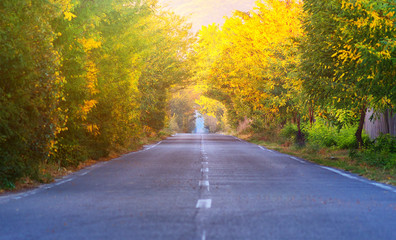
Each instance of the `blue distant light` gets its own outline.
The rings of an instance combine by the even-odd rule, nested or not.
[[[195,115],[196,119],[195,124],[196,125],[194,130],[193,133],[197,133],[199,134],[206,133],[210,132],[205,128],[205,121],[203,116],[197,111],[195,111]]]

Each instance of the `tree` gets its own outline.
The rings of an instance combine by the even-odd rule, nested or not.
[[[297,16],[301,15],[301,4],[295,1],[286,2],[275,0],[265,2],[257,1],[255,9],[249,13],[236,11],[232,17],[227,19],[221,31],[214,26],[202,29],[200,33],[200,45],[197,47],[199,62],[205,62],[211,71],[201,70],[198,74],[204,78],[208,86],[207,95],[223,102],[232,118],[237,121],[246,117],[259,121],[259,125],[275,124],[301,108],[296,105],[300,102],[293,99],[298,97],[301,91],[301,83],[296,73],[296,67],[299,63],[297,43],[302,33],[301,24]],[[206,64],[198,63],[203,66]],[[208,39],[211,37],[215,40]]]
[[[63,124],[64,118],[59,106],[63,96],[61,89],[64,83],[59,71],[59,55],[52,43],[56,35],[49,24],[52,20],[62,14],[57,5],[47,1],[4,1],[0,2],[0,118],[0,149],[2,153],[0,157],[0,187],[12,187],[12,182],[27,174],[37,178],[40,165],[48,159],[49,153],[53,148],[55,138]]]
[[[303,3],[307,17],[305,21],[306,37],[302,50],[303,64],[304,88],[312,99],[312,100],[329,109],[336,109],[353,110],[358,126],[355,136],[361,147],[363,143],[362,132],[367,107],[379,108],[390,103],[394,95],[395,82],[392,80],[395,73],[392,67],[392,46],[394,39],[394,25],[393,12],[390,7],[390,1],[373,1],[369,0],[349,1],[334,0],[330,1],[322,1],[310,0]]]
[[[120,149],[127,149],[131,146],[138,143],[145,133],[158,133],[165,124],[167,111],[168,89],[173,85],[186,81],[190,73],[189,62],[187,57],[192,39],[188,26],[183,19],[160,9],[156,1],[144,0],[119,0],[88,1],[66,0],[11,1],[5,0],[0,3],[0,71],[1,75],[0,88],[0,165],[0,187],[12,187],[13,182],[23,176],[39,179],[40,171],[48,163],[57,163],[60,167],[77,165],[88,158],[100,158]]]
[[[138,82],[138,87],[140,94],[140,104],[141,118],[147,129],[151,129],[156,132],[163,128],[166,112],[167,101],[169,96],[167,91],[173,84],[180,84],[187,80],[190,76],[190,65],[187,57],[190,50],[190,46],[192,42],[192,37],[189,31],[192,26],[185,23],[185,20],[171,13],[160,11],[146,20],[142,26],[144,30],[142,33],[142,40],[146,41],[147,46],[143,56],[144,64],[144,68]]]

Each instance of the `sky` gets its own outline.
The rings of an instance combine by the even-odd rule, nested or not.
[[[189,22],[192,22],[194,32],[198,31],[202,25],[208,25],[212,23],[217,23],[221,25],[224,23],[224,16],[231,16],[234,10],[247,11],[253,9],[254,4],[256,0],[159,0],[161,5],[165,6],[179,15],[186,16],[188,17]]]

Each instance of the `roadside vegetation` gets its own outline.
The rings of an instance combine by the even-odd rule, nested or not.
[[[332,0],[328,1],[316,0],[294,1],[267,0],[256,2],[256,7],[250,12],[235,12],[221,28],[215,24],[203,27],[199,34],[199,42],[195,47],[197,54],[197,77],[204,96],[208,98],[212,105],[224,108],[222,119],[227,121],[221,126],[227,126],[236,134],[259,144],[308,159],[326,165],[344,169],[384,182],[395,184],[396,172],[395,137],[390,134],[395,134],[396,78],[396,6],[394,1],[386,0]],[[370,121],[375,122],[382,113],[387,120],[382,130],[383,134],[371,140],[364,130],[364,123]],[[374,117],[366,116],[368,108],[377,113]]]
[[[97,1],[55,0],[1,0],[0,6],[0,189],[14,189],[16,183],[49,182],[57,175],[62,174],[85,164],[88,159],[102,159],[129,150],[137,149],[150,139],[158,139],[167,126],[169,111],[168,102],[172,94],[171,90],[176,85],[184,85],[190,75],[189,54],[193,37],[185,20],[170,12],[163,11],[156,1],[103,0]]]
[[[66,0],[1,0],[0,8],[0,189],[14,189],[16,183],[49,182],[58,174],[64,174],[87,164],[87,160],[104,159],[129,150],[137,149],[146,143],[173,132],[190,132],[194,126],[195,111],[199,110],[205,117],[206,127],[212,132],[231,132],[247,135],[251,140],[328,165],[347,169],[384,182],[395,183],[395,134],[396,78],[396,3],[392,0],[260,0],[250,12],[235,11],[222,27],[215,24],[203,27],[195,38],[183,18],[161,8],[155,0],[112,0],[90,1]],[[385,113],[387,122],[383,135],[371,140],[364,132],[365,121],[376,121],[376,117],[366,120],[368,108],[378,115]]]
[[[321,126],[326,128],[326,131],[315,131],[319,127],[307,128],[303,127],[304,135],[313,140],[306,140],[304,145],[300,145],[296,140],[297,126],[292,124],[282,129],[269,129],[259,134],[252,129],[236,134],[241,138],[256,144],[261,145],[273,150],[296,156],[321,165],[333,167],[351,172],[365,177],[374,180],[389,184],[396,185],[396,138],[389,135],[382,135],[374,141],[369,139],[368,135],[364,135],[364,147],[360,149],[356,149],[356,139],[349,134],[345,136],[346,132],[354,130],[356,127],[350,130],[348,129],[338,132],[337,129],[330,127],[330,132],[328,126]]]

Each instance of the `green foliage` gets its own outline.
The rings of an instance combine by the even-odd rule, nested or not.
[[[170,116],[171,114],[170,130],[174,132],[184,133],[191,132],[195,127],[194,121],[195,119],[195,102],[197,95],[190,89],[184,89],[182,90],[176,91],[172,94],[172,98],[169,100]]]
[[[280,134],[281,136],[294,142],[296,139],[298,131],[297,125],[293,124],[287,124],[281,129]]]
[[[382,134],[376,138],[368,148],[376,152],[383,152],[392,153],[396,153],[396,137],[388,134]]]
[[[303,86],[310,100],[331,111],[341,109],[354,112],[355,123],[364,118],[367,107],[373,107],[378,109],[391,108],[395,105],[395,92],[396,87],[395,76],[395,62],[393,61],[395,53],[396,30],[395,25],[396,18],[395,14],[394,1],[390,0],[360,0],[356,1],[346,0],[331,0],[327,1],[317,0],[306,0],[304,4],[305,15],[304,26],[307,35],[303,40],[301,46],[302,59],[300,75],[304,79]],[[362,137],[363,121],[361,121],[355,134],[360,146],[363,142]]]
[[[357,129],[357,127],[355,126],[350,127],[348,126],[344,126],[344,127],[340,129],[334,137],[335,145],[340,149],[349,149],[356,148],[357,146],[355,135],[354,135]]]
[[[82,162],[86,160],[88,156],[87,151],[85,146],[81,145],[80,146],[77,142],[74,144],[72,144],[71,141],[68,141],[65,139],[63,137],[57,145],[57,148],[55,153],[53,154],[52,159],[53,161],[57,163],[59,167],[76,167]]]
[[[307,131],[308,135],[306,137],[309,143],[320,146],[325,147],[329,147],[334,146],[336,145],[335,136],[337,133],[336,129],[329,124],[322,120],[317,120],[312,126],[307,129]]]
[[[32,1],[10,1],[6,0],[0,2],[0,145],[1,156],[0,161],[0,187],[12,187],[12,182],[26,174],[37,177],[39,163],[47,161],[57,134],[64,121],[64,116],[58,107],[62,97],[63,80],[59,73],[59,55],[52,42],[56,34],[49,23],[61,14],[56,6],[44,0]]]
[[[183,83],[189,78],[190,70],[187,58],[192,40],[188,25],[180,18],[159,8],[156,1],[139,1],[133,2],[120,0],[82,1],[71,0],[53,1],[3,0],[0,4],[0,188],[12,188],[15,181],[22,177],[40,180],[39,168],[52,161],[60,167],[77,165],[88,158],[99,158],[119,149],[125,149],[134,144],[144,137],[159,132],[163,127],[167,118],[168,89],[174,85]]]
[[[365,149],[359,152],[357,151],[350,151],[350,157],[359,161],[364,162],[371,166],[375,166],[380,167],[385,169],[389,169],[396,168],[396,137],[392,136],[388,134],[382,134],[373,141],[368,141]]]
[[[362,153],[354,157],[356,158],[363,162],[367,163],[368,165],[373,166],[380,167],[386,169],[391,169],[396,167],[396,154],[394,153],[382,152],[378,152],[371,150],[367,150]]]
[[[170,122],[185,132],[190,127],[194,106],[193,102],[184,102],[190,96],[178,96],[170,101],[171,91],[177,85],[185,86],[193,79],[207,98],[200,105],[212,118],[212,129],[226,128],[227,123],[236,128],[241,121],[247,130],[249,124],[254,131],[274,131],[281,123],[292,122],[307,126],[303,121],[309,118],[312,127],[302,127],[311,146],[324,146],[345,149],[362,143],[363,118],[367,107],[393,109],[396,103],[396,24],[396,8],[393,0],[328,0],[284,1],[278,0],[258,1],[255,10],[247,13],[237,11],[221,28],[215,24],[202,28],[199,34],[199,42],[192,47],[195,40],[189,31],[190,27],[184,19],[159,8],[156,1],[144,0],[140,1],[114,0],[88,1],[67,0],[57,1],[1,0],[0,8],[0,187],[12,188],[15,181],[22,177],[40,179],[39,168],[51,160],[61,166],[75,166],[89,157],[99,158],[119,149],[124,149],[139,142],[142,137],[158,134]],[[370,143],[361,157],[370,164],[388,167],[394,166],[394,138],[383,136]],[[287,124],[280,134],[293,140],[300,127]],[[195,75],[191,77],[193,63]]]
[[[319,118],[311,127],[305,127],[306,135],[307,140],[310,144],[315,145],[322,147],[334,147],[340,149],[349,149],[356,148],[357,143],[354,134],[357,128],[356,126],[350,126],[346,125],[341,128],[338,128],[325,121]]]

